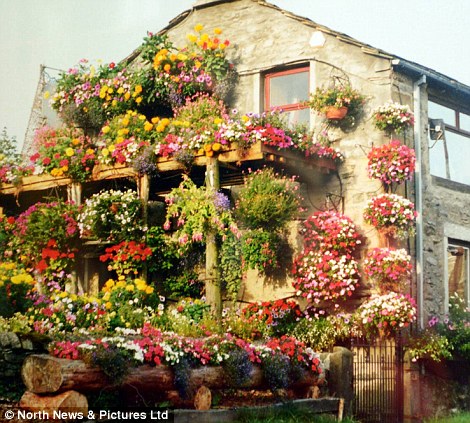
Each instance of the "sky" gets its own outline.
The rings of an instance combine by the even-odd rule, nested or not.
[[[6,127],[10,137],[15,137],[21,147],[27,127],[42,64],[52,69],[66,70],[77,64],[80,59],[86,58],[92,61],[119,62],[140,45],[147,31],[156,32],[166,26],[170,20],[193,5],[194,0],[0,0],[0,129]],[[470,26],[467,21],[470,14],[470,0],[397,0],[391,1],[367,0],[270,0],[273,4],[355,38],[360,41],[406,59],[431,68],[470,86]]]

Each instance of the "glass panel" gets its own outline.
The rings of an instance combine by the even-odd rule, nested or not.
[[[449,295],[458,294],[460,298],[465,299],[467,294],[468,276],[468,261],[469,251],[467,247],[449,244],[448,251],[448,274],[449,278],[448,282],[449,290]]]
[[[289,126],[297,125],[297,124],[309,126],[310,120],[310,110],[311,109],[308,108],[304,109],[288,111],[284,112],[283,115],[287,122],[288,122]]]
[[[470,132],[470,115],[464,113],[460,113],[460,117],[459,115],[460,121],[460,129],[463,130]]]
[[[448,130],[445,134],[446,140],[429,140],[430,146],[432,146],[429,151],[430,159],[430,170],[432,175],[450,179],[457,182],[470,185],[470,168],[465,160],[462,160],[462,157],[470,157],[470,138],[452,132]],[[449,175],[447,175],[446,169],[445,150],[445,146],[447,146]]]
[[[432,119],[443,119],[446,124],[456,127],[456,114],[455,110],[430,101],[428,103],[428,117]]]
[[[299,103],[308,100],[309,94],[309,71],[301,72],[278,76],[270,77],[269,79],[270,101],[269,107],[274,107]]]

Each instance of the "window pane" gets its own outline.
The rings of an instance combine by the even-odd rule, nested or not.
[[[464,113],[460,113],[460,129],[463,130],[470,132],[470,115]]]
[[[448,274],[449,278],[448,282],[449,292],[449,297],[457,293],[461,299],[466,299],[468,280],[468,255],[469,251],[467,247],[449,244],[448,253]]]
[[[455,110],[430,101],[428,103],[428,117],[432,119],[443,119],[446,124],[456,127]]]
[[[282,114],[290,126],[299,124],[309,126],[310,118],[310,109],[308,108],[306,109],[294,110],[285,112]]]
[[[466,161],[461,157],[470,157],[470,138],[447,130],[445,134],[445,140],[440,140],[436,141],[430,140],[430,146],[432,146],[429,151],[430,157],[430,166],[431,174],[437,176],[450,179],[465,184],[470,185],[470,167]],[[449,176],[447,176],[446,168],[445,149],[445,145],[447,146],[448,158]]]
[[[269,79],[270,101],[269,108],[274,107],[299,103],[308,100],[309,92],[309,72],[305,71],[306,72],[301,72],[278,76],[270,77]]]

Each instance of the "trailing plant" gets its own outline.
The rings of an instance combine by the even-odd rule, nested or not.
[[[238,348],[232,350],[227,359],[223,363],[223,367],[225,374],[227,385],[236,388],[243,387],[251,379],[251,375],[253,368],[253,364],[250,360],[249,355],[246,350],[238,347]]]
[[[12,240],[12,249],[24,265],[33,267],[40,272],[68,270],[72,264],[75,257],[75,250],[78,246],[79,237],[78,217],[78,207],[62,200],[58,200],[45,203],[37,203],[31,206],[24,212],[20,214],[13,224],[12,232],[14,236]]]
[[[332,250],[342,253],[346,253],[352,254],[361,243],[360,236],[356,226],[350,218],[342,214],[335,211],[325,211],[323,212],[317,212],[307,218],[303,223],[303,227],[300,233],[303,235],[304,247],[306,250],[319,249],[327,251]]]
[[[263,375],[270,389],[274,392],[280,389],[286,389],[289,385],[291,368],[289,360],[284,354],[273,352],[275,353],[267,354],[263,357],[262,365]]]
[[[388,186],[394,183],[401,184],[407,180],[411,180],[415,169],[415,163],[416,159],[414,149],[410,148],[403,144],[398,140],[392,140],[387,144],[372,148],[368,155],[368,173],[370,178],[378,179]]]
[[[141,209],[142,204],[136,193],[131,190],[124,192],[117,190],[108,190],[95,194],[86,200],[79,216],[79,224],[80,232],[82,237],[89,237],[103,241],[113,241],[118,242],[123,240],[138,239],[142,237],[146,229],[142,224]]]
[[[439,362],[443,360],[452,358],[452,347],[448,340],[445,336],[440,335],[433,330],[427,329],[411,337],[407,342],[405,347],[409,354],[412,361],[416,361],[420,359],[430,359],[434,361]]]
[[[236,202],[235,214],[238,220],[246,227],[250,229],[264,229],[271,232],[278,231],[285,227],[289,221],[295,218],[299,212],[301,199],[298,192],[299,187],[296,181],[296,177],[287,178],[278,174],[271,168],[263,168],[245,176],[243,188],[239,191],[239,197]]]
[[[198,187],[185,175],[184,179],[178,188],[174,188],[166,198],[167,208],[166,221],[164,225],[165,230],[171,229],[171,221],[175,222],[175,231],[172,236],[178,243],[180,247],[180,251],[185,251],[192,242],[197,243],[205,242],[205,238],[208,233],[215,233],[223,238],[229,231],[238,236],[238,230],[234,220],[228,207],[230,203],[229,201],[220,202],[221,193],[215,193],[203,187]]]
[[[414,116],[409,106],[390,101],[374,110],[372,116],[375,126],[379,129],[388,132],[400,132],[414,125]]]
[[[309,107],[321,113],[325,113],[329,107],[333,107],[337,108],[346,107],[348,108],[348,114],[354,116],[360,112],[365,99],[358,91],[353,89],[349,84],[343,85],[342,83],[329,88],[322,88],[318,87],[314,93],[312,94],[308,103]]]
[[[357,311],[356,322],[365,335],[370,336],[381,334],[385,336],[389,336],[395,333],[396,331],[407,327],[416,320],[417,312],[415,301],[408,295],[391,292],[383,295],[374,295],[360,306]]]
[[[243,233],[241,240],[242,269],[256,269],[262,274],[278,267],[278,263],[279,249],[281,240],[278,234],[261,229],[250,230]]]
[[[326,306],[341,300],[345,300],[352,295],[355,290],[359,285],[359,276],[357,263],[350,254],[339,255],[337,252],[309,250],[305,250],[295,259],[293,273],[294,277],[293,286],[297,291],[297,295],[300,295],[312,303]]]
[[[226,294],[229,299],[233,301],[236,301],[241,284],[243,275],[242,266],[242,244],[238,238],[231,233],[230,233],[223,239],[219,254],[219,266],[221,278],[221,282],[225,288]]]
[[[363,266],[364,273],[377,283],[382,290],[397,290],[397,288],[403,288],[404,284],[411,278],[412,265],[410,255],[403,249],[375,248],[368,252],[364,261]]]
[[[368,202],[363,214],[365,222],[396,238],[403,238],[414,234],[414,226],[417,213],[412,202],[405,198],[396,194],[388,194],[384,193],[372,198]]]

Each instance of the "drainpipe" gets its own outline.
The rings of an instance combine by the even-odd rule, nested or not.
[[[414,129],[414,138],[416,158],[415,179],[415,196],[416,198],[415,205],[418,216],[416,222],[416,264],[417,286],[418,325],[422,330],[424,327],[424,315],[423,311],[424,303],[424,289],[423,258],[423,202],[422,197],[423,193],[422,182],[423,177],[422,170],[422,139],[423,127],[421,93],[422,95],[422,87],[426,82],[426,76],[422,74],[419,79],[415,81],[413,87],[414,109],[415,122]]]

